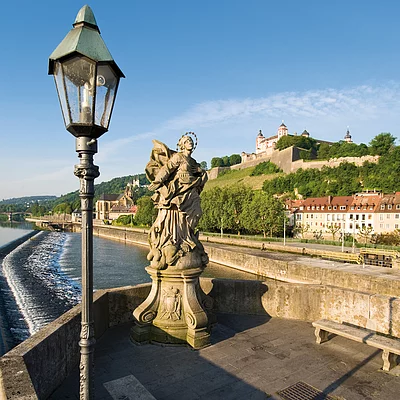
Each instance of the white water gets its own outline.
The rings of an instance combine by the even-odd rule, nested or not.
[[[58,262],[63,250],[63,245],[66,240],[66,234],[57,232],[47,233],[41,232],[32,239],[25,242],[6,256],[3,261],[3,273],[14,296],[20,312],[23,316],[29,328],[29,332],[23,332],[22,328],[17,334],[17,339],[22,340],[35,332],[58,316],[57,312],[76,304],[80,301],[80,286],[61,272]]]

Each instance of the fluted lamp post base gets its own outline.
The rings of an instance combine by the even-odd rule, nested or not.
[[[137,343],[157,342],[167,344],[188,344],[196,350],[210,345],[210,325],[207,313],[212,309],[212,300],[202,290],[199,283],[199,277],[204,269],[198,268],[179,270],[163,270],[147,267],[146,269],[152,279],[152,286],[150,294],[144,302],[133,311],[135,323],[131,330],[130,339]]]

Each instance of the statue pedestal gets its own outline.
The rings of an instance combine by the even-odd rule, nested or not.
[[[160,270],[148,266],[146,270],[152,278],[152,286],[150,294],[144,302],[134,310],[135,325],[132,327],[130,337],[135,342],[156,342],[168,344],[188,344],[195,349],[210,345],[209,320],[205,309],[210,309],[210,300],[200,288],[199,277],[204,269],[197,268],[178,270],[174,269]]]

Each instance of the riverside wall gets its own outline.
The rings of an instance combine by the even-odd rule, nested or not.
[[[389,296],[366,293],[327,285],[309,284],[299,284],[277,281],[253,281],[201,278],[201,288],[213,301],[215,313],[224,313],[266,315],[277,318],[284,318],[311,321],[324,318],[369,328],[400,338],[400,299]],[[79,359],[80,306],[76,306],[53,322],[0,358],[0,398],[9,399],[46,399],[78,365]],[[137,286],[98,291],[94,297],[95,323],[96,339],[112,326],[133,321],[132,311],[145,299],[150,291],[151,284],[142,284]]]

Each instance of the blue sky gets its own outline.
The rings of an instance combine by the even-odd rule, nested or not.
[[[355,142],[367,143],[380,132],[389,132],[400,138],[400,78],[399,74],[400,2],[384,0],[287,1],[251,0],[195,0],[111,1],[96,0],[90,3],[103,37],[112,55],[126,76],[121,82],[109,131],[99,139],[99,152],[94,159],[102,174],[95,182],[143,172],[152,147],[151,139],[159,139],[174,149],[183,131],[195,131],[200,141],[193,157],[209,164],[212,157],[255,151],[255,136],[261,128],[265,136],[273,135],[283,119],[290,133],[307,129],[313,137],[333,141],[342,139],[348,126]],[[2,4],[2,23],[0,27],[2,58],[0,69],[2,80],[0,95],[0,199],[29,195],[62,194],[78,189],[79,183],[73,172],[74,164],[78,163],[73,136],[65,130],[53,80],[47,73],[48,57],[71,28],[78,10],[86,3],[73,0],[63,2],[23,0]]]

